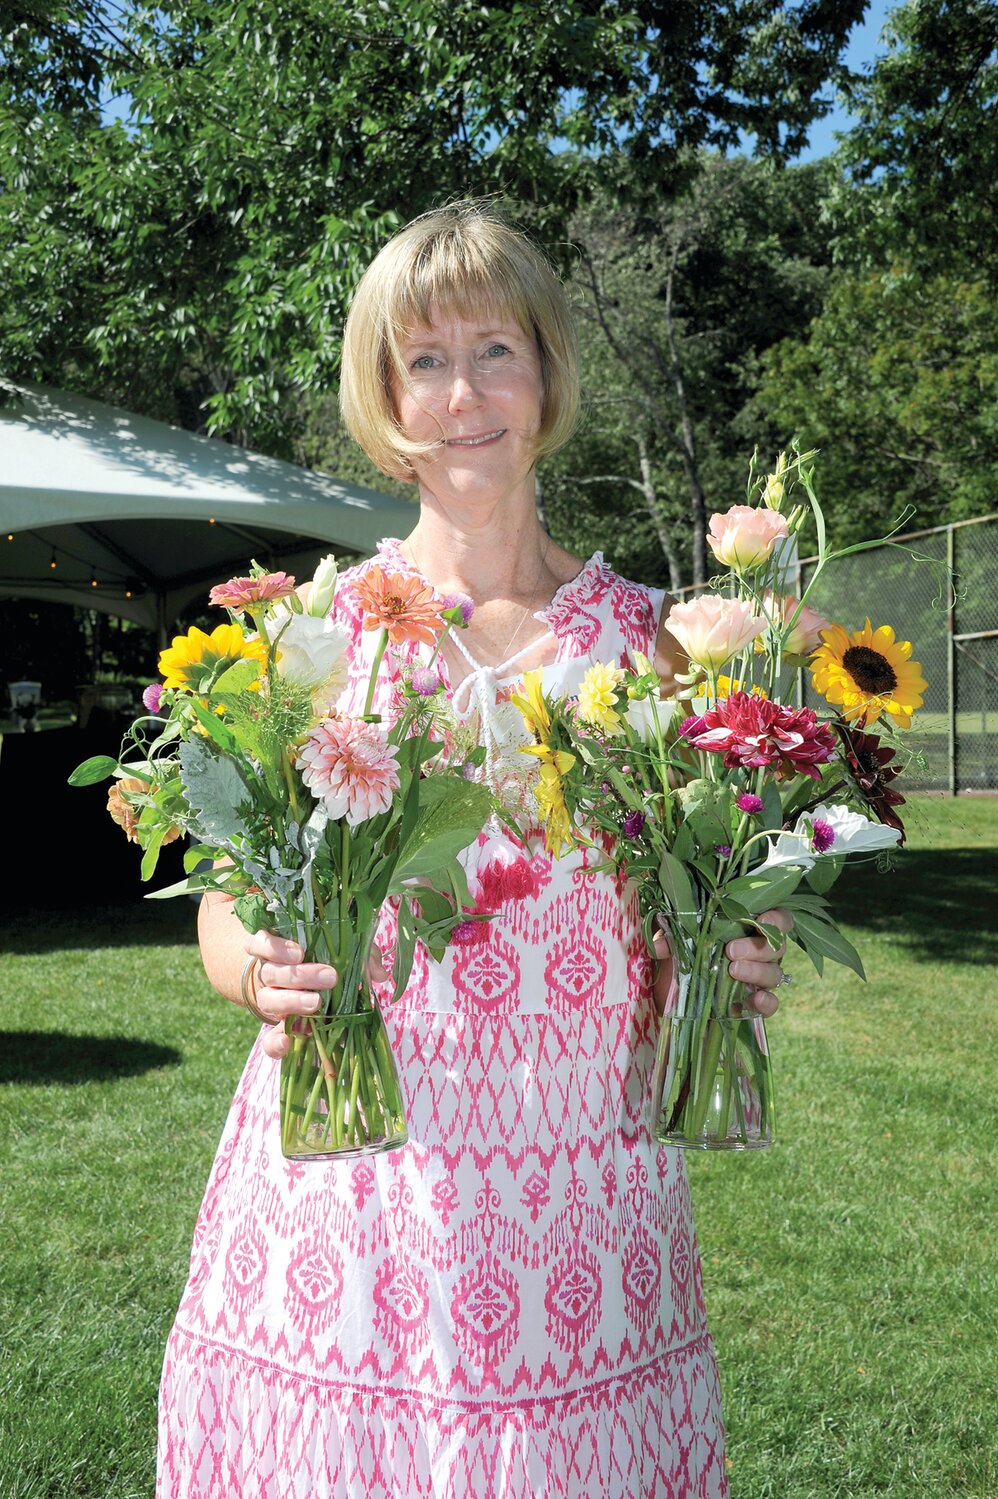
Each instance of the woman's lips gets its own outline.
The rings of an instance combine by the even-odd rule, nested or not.
[[[481,447],[495,442],[505,434],[506,429],[501,429],[478,435],[448,439],[445,445],[472,448]]]

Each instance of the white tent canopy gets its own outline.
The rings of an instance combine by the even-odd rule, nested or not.
[[[368,554],[384,536],[406,534],[415,516],[409,503],[78,396],[45,388],[4,382],[10,396],[0,410],[0,597],[29,597],[100,608],[165,632],[180,610],[218,581],[245,570],[251,558],[308,577],[320,555],[329,550]]]

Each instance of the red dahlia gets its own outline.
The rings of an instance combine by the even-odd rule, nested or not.
[[[735,692],[704,714],[686,719],[680,731],[697,749],[724,754],[724,766],[760,767],[775,766],[777,777],[802,773],[816,780],[820,778],[819,766],[832,758],[835,752],[835,736],[830,726],[819,722],[812,709],[795,709],[743,692]]]

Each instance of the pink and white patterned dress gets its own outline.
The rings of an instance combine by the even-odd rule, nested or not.
[[[703,1307],[699,1262],[681,1154],[653,1143],[646,1115],[655,1030],[647,959],[633,889],[587,868],[583,853],[548,858],[538,832],[528,843],[537,893],[507,904],[479,943],[451,947],[441,965],[418,956],[410,987],[386,1016],[408,1105],[409,1143],[397,1151],[360,1161],[288,1162],[281,1155],[278,1131],[278,1067],[255,1045],[235,1094],[196,1226],[189,1279],[167,1347],[160,1397],[158,1499],[722,1499],[727,1493],[717,1373]],[[597,553],[539,616],[554,637],[544,685],[564,691],[590,662],[652,652],[661,595],[617,577]],[[489,759],[501,768],[513,732],[500,709],[517,675],[481,668],[454,693],[466,714],[487,714],[500,691]],[[374,637],[350,611],[347,573],[337,589],[337,618],[353,636],[353,690],[365,679]],[[396,570],[412,571],[393,541],[375,559]]]

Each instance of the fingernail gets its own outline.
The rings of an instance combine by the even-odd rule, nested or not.
[[[320,1003],[320,996],[312,994],[303,999],[303,1009],[311,1013],[319,1009]]]
[[[337,976],[335,970],[330,967],[324,967],[319,970],[317,982],[321,988],[331,988],[335,985]]]

